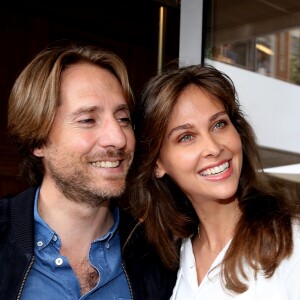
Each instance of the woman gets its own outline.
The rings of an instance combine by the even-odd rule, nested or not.
[[[146,232],[150,241],[155,244],[165,264],[173,268],[179,267],[176,284],[171,299],[268,299],[300,299],[300,287],[298,280],[300,273],[300,240],[299,211],[282,190],[273,188],[262,171],[254,132],[241,111],[234,85],[228,76],[212,67],[191,66],[165,72],[151,79],[145,88],[136,112],[137,146],[133,171],[134,180],[130,185],[132,205],[136,215],[146,225]]]

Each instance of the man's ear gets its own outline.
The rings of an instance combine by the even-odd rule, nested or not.
[[[155,176],[158,178],[162,178],[166,173],[160,160],[158,159],[156,163],[155,172]]]
[[[44,157],[44,147],[42,146],[40,147],[34,148],[32,151],[33,155],[37,156],[38,157]]]

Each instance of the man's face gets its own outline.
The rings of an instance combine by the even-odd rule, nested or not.
[[[54,184],[68,198],[74,201],[87,203],[96,206],[106,199],[119,196],[124,191],[126,175],[133,159],[135,140],[130,118],[130,113],[124,97],[120,83],[109,71],[87,63],[81,63],[70,67],[63,71],[61,82],[61,103],[58,109],[49,135],[47,144],[40,148],[34,150],[34,154],[43,158],[45,169],[43,184]]]

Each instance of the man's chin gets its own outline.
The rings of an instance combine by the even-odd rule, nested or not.
[[[114,198],[119,197],[123,194],[125,190],[126,184],[124,180],[119,180],[117,181],[110,181],[109,183],[98,187],[97,192],[100,197],[110,198]]]

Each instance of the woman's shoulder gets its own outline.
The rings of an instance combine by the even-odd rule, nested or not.
[[[294,248],[298,247],[299,249],[299,253],[300,251],[300,218],[295,220],[294,220],[292,225],[293,227],[293,234]]]
[[[279,266],[274,275],[275,280],[277,277],[276,285],[282,287],[286,293],[290,295],[289,299],[299,299],[300,291],[299,283],[300,269],[300,221],[294,219],[293,224],[293,250],[291,256],[281,262]]]
[[[285,266],[289,269],[293,268],[296,264],[298,267],[297,267],[299,270],[299,276],[300,274],[300,220],[293,220],[292,226],[293,232],[293,249],[292,253],[289,258],[283,261],[283,266]]]
[[[182,241],[181,247],[180,250],[180,265],[181,267],[187,263],[190,264],[193,257],[193,252],[192,241],[190,237],[188,238],[184,238]]]
[[[181,247],[180,249],[181,253],[185,251],[187,251],[187,250],[192,248],[192,240],[189,236],[188,238],[183,238],[181,243]]]

